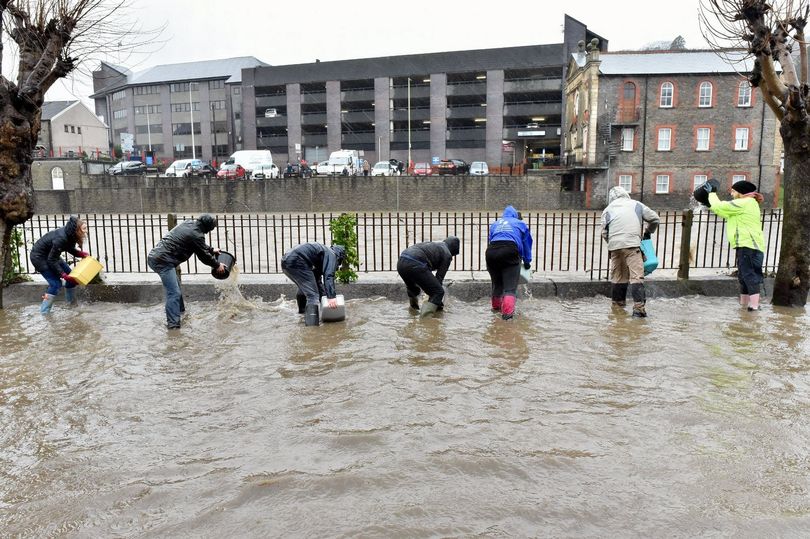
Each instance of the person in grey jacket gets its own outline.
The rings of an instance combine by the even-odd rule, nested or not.
[[[644,262],[640,248],[641,240],[650,238],[657,228],[660,220],[658,214],[642,203],[631,199],[626,190],[619,185],[610,189],[608,196],[608,205],[601,215],[602,237],[608,244],[608,250],[610,254],[612,293],[613,304],[619,307],[625,307],[628,286],[634,301],[633,317],[646,317],[646,295],[644,285]]]
[[[176,226],[163,237],[150,252],[147,259],[148,266],[160,276],[165,292],[165,309],[168,329],[180,329],[181,314],[185,309],[176,269],[181,264],[194,255],[203,263],[215,269],[216,272],[222,274],[226,270],[224,264],[220,263],[217,258],[219,250],[211,247],[207,244],[205,235],[217,227],[216,218],[208,214],[204,214],[196,219],[184,221]]]
[[[333,309],[337,307],[335,283],[335,273],[346,258],[346,249],[341,245],[335,245],[328,247],[319,243],[312,242],[299,245],[284,254],[281,261],[282,272],[297,285],[298,289],[296,297],[299,314],[307,314],[304,321],[308,325],[319,325],[319,306],[321,297],[326,295],[329,307]]]
[[[434,311],[443,307],[444,290],[442,284],[454,256],[458,255],[460,250],[460,240],[454,236],[450,236],[442,241],[417,243],[405,249],[400,255],[397,266],[397,272],[405,283],[411,309],[420,310],[418,298],[423,289],[429,300],[423,304],[423,312]]]

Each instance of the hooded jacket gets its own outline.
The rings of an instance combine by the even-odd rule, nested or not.
[[[451,237],[444,241],[426,242],[415,244],[405,249],[400,256],[414,261],[420,262],[426,265],[430,271],[435,271],[437,280],[442,283],[452,261],[453,256],[459,253],[459,240],[455,237]]]
[[[311,242],[299,245],[285,253],[282,260],[290,256],[296,256],[307,264],[313,272],[317,283],[323,282],[324,290],[327,298],[332,299],[336,297],[335,280],[335,274],[337,270],[338,262],[337,256],[332,249],[319,243]]]
[[[602,238],[608,242],[608,250],[610,251],[626,248],[639,247],[645,221],[647,225],[646,232],[653,233],[657,228],[660,220],[658,214],[642,203],[631,199],[626,190],[619,185],[610,189],[607,207],[603,210],[601,218],[602,230]]]
[[[149,253],[148,257],[153,260],[159,266],[167,266],[176,267],[189,259],[194,254],[203,263],[213,268],[217,268],[219,263],[214,253],[214,249],[206,243],[205,234],[211,230],[209,225],[196,219],[185,221],[177,225],[162,238]]]
[[[58,276],[63,272],[59,262],[63,252],[67,252],[76,257],[80,251],[76,250],[78,226],[78,217],[71,216],[65,226],[47,233],[34,243],[30,256],[31,260],[35,268],[40,272],[49,271]]]
[[[715,192],[709,194],[710,210],[722,218],[727,220],[727,228],[726,232],[731,248],[747,247],[759,251],[765,252],[765,242],[761,222],[761,212],[759,204],[754,197],[743,197],[728,201],[721,201]]]
[[[532,259],[532,250],[533,242],[531,234],[526,224],[517,218],[518,214],[513,206],[509,205],[504,209],[502,217],[498,219],[490,225],[488,240],[489,244],[496,241],[511,241],[517,244],[521,258],[526,263],[531,263]]]

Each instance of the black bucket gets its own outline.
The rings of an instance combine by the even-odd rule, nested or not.
[[[693,193],[695,200],[705,206],[709,206],[708,195],[709,193],[704,189],[702,184],[696,188]]]
[[[236,261],[236,257],[230,253],[221,250],[217,257],[217,261],[225,266],[225,271],[221,274],[217,272],[217,268],[212,268],[212,274],[215,278],[224,280],[228,278],[233,267]]]

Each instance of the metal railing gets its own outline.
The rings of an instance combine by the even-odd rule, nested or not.
[[[500,214],[496,212],[405,212],[367,213],[355,213],[360,272],[380,272],[395,271],[399,254],[406,246],[423,241],[438,241],[450,235],[459,236],[462,250],[451,266],[452,271],[486,271],[485,253],[489,226]],[[230,214],[217,216],[219,225],[209,236],[209,244],[235,254],[242,274],[276,274],[281,272],[280,263],[282,254],[293,246],[306,242],[332,243],[329,222],[340,214]],[[601,239],[601,212],[585,211],[523,212],[523,218],[533,235],[533,269],[541,273],[569,272],[595,279],[608,279],[609,257],[606,244]],[[730,248],[725,238],[725,222],[710,212],[694,213],[690,211],[660,211],[660,225],[654,239],[660,269],[678,269],[680,276],[687,278],[689,268],[722,269],[735,267],[735,251]],[[144,273],[149,271],[146,260],[150,250],[168,230],[169,216],[154,214],[82,214],[88,225],[88,238],[83,248],[99,259],[108,273]],[[28,254],[34,242],[50,230],[63,226],[68,215],[38,215],[20,226],[24,241],[20,256],[24,273],[35,273]],[[766,272],[775,270],[778,261],[782,210],[763,211],[763,227],[767,244],[764,268]],[[206,273],[211,270],[193,257],[181,267],[186,274]],[[176,218],[178,222],[195,216],[178,214]]]

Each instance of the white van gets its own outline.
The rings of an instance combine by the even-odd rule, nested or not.
[[[329,167],[328,173],[334,175],[341,175],[345,170],[349,176],[356,176],[359,171],[360,164],[359,152],[356,150],[348,150],[342,149],[331,153],[328,161]]]
[[[251,178],[253,169],[260,164],[265,164],[272,163],[272,153],[268,150],[241,150],[235,152],[230,156],[229,161],[242,166],[246,172],[247,178]]]
[[[484,176],[489,174],[488,167],[487,163],[485,162],[476,161],[471,163],[470,167],[469,174],[472,175]]]

